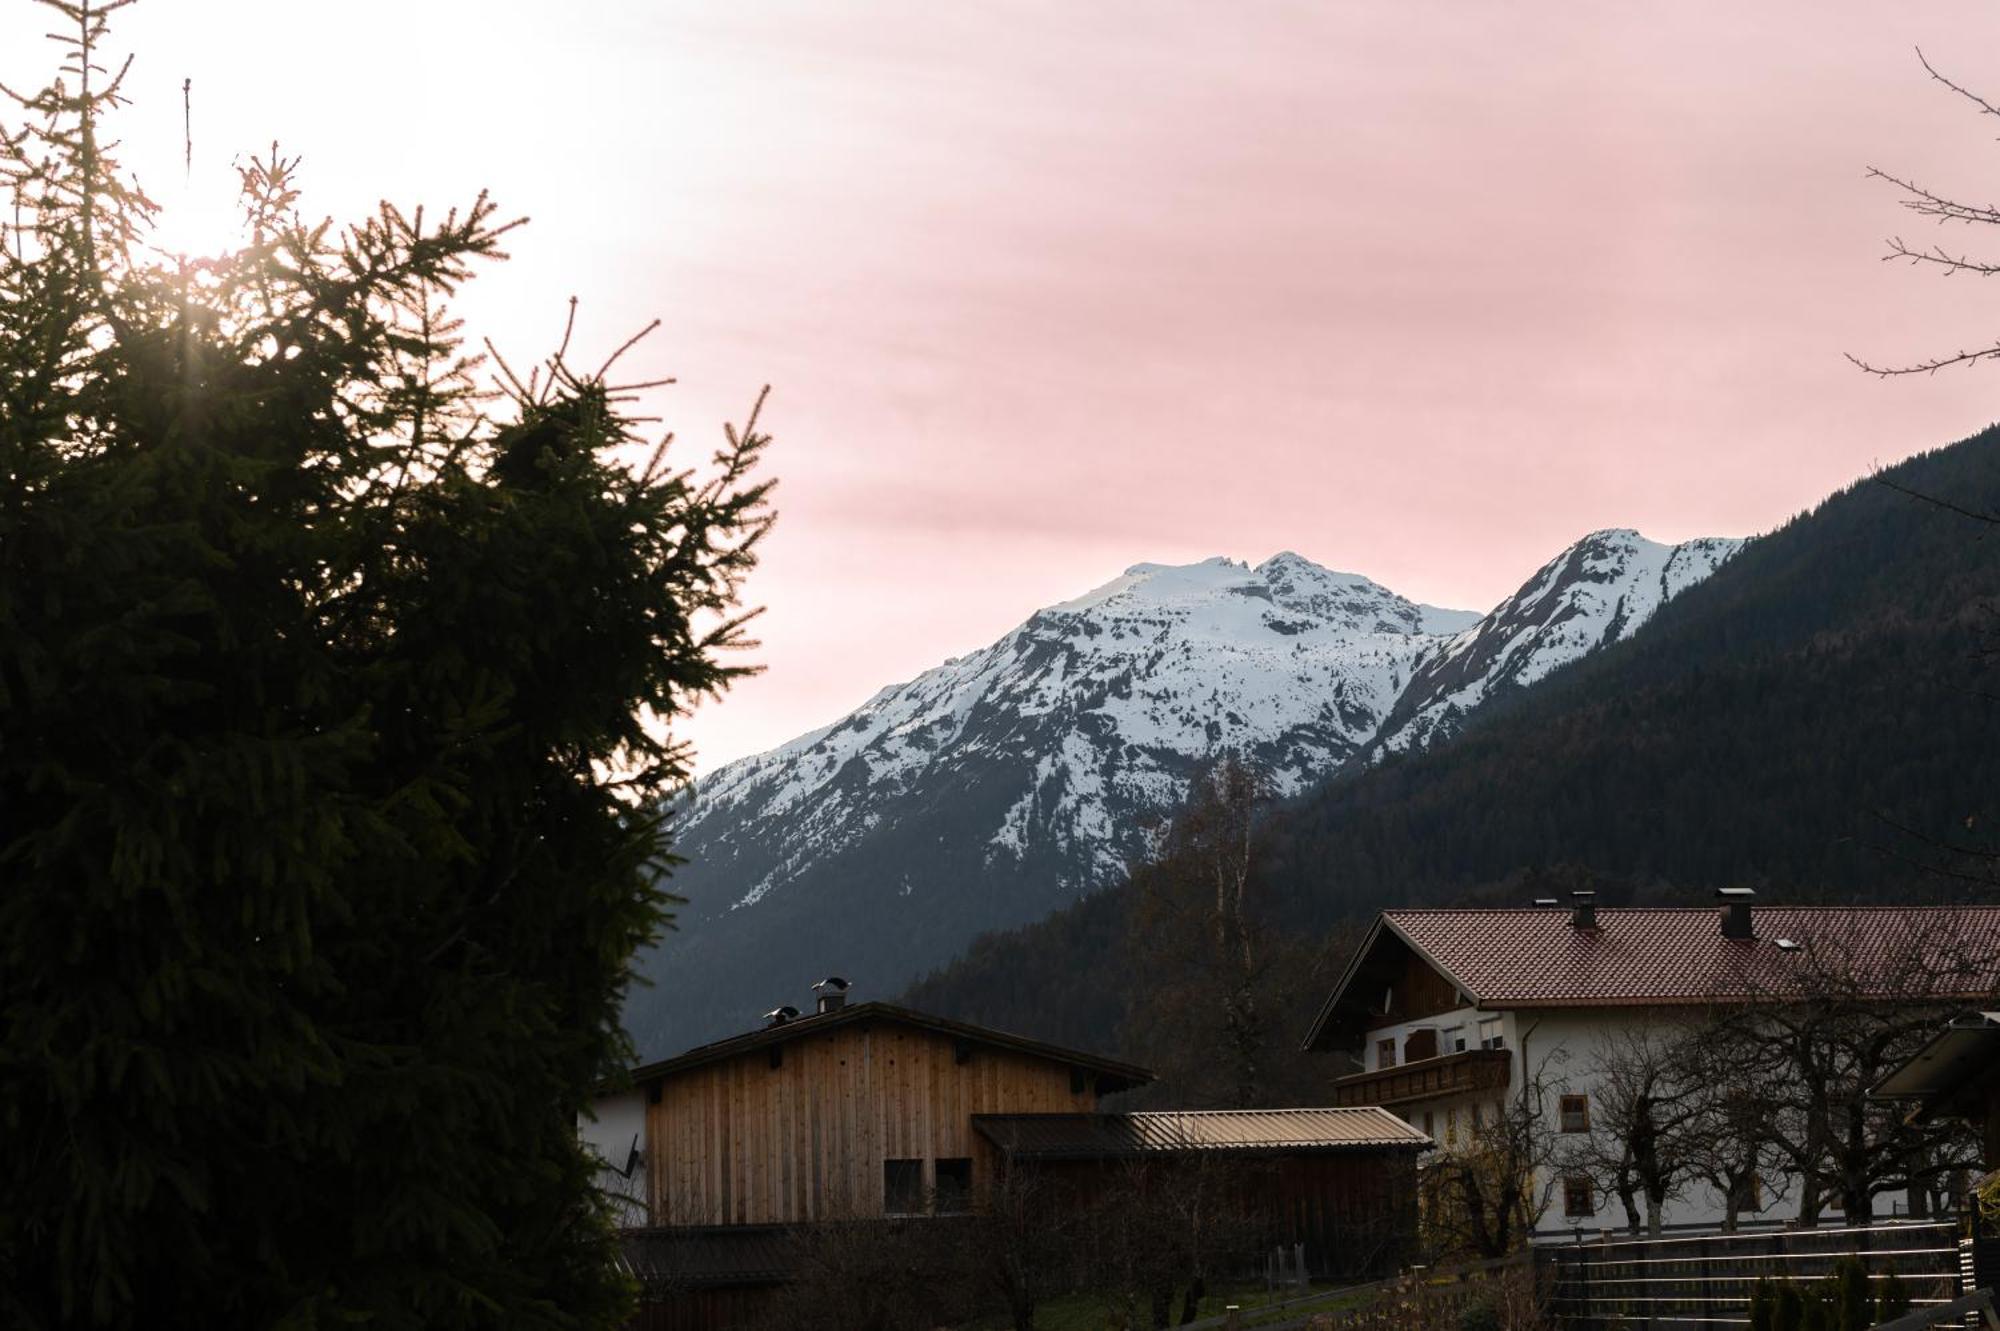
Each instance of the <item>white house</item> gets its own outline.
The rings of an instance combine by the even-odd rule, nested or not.
[[[1838,947],[1855,966],[1906,970],[1914,920],[2000,957],[2000,907],[1754,907],[1750,891],[1725,891],[1720,908],[1596,908],[1592,893],[1576,892],[1568,909],[1549,899],[1525,909],[1407,909],[1382,912],[1327,998],[1305,1043],[1308,1050],[1347,1053],[1362,1069],[1334,1080],[1336,1104],[1387,1106],[1448,1150],[1469,1146],[1473,1130],[1507,1108],[1540,1099],[1536,1130],[1556,1135],[1534,1195],[1550,1199],[1535,1232],[1543,1237],[1624,1227],[1624,1207],[1599,1193],[1581,1166],[1562,1164],[1563,1146],[1588,1138],[1608,1073],[1635,1038],[1659,1039],[1728,1005],[1777,1001],[1814,942]],[[1664,1207],[1666,1225],[1697,1229],[1718,1227],[1727,1208],[1717,1190],[1693,1183]],[[1799,1189],[1775,1178],[1750,1182],[1743,1223],[1785,1222],[1796,1217]],[[1973,999],[1993,991],[1997,978],[1990,964],[1965,975],[1944,975],[1925,993],[1929,1002]]]

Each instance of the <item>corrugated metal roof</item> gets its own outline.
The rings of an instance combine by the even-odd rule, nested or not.
[[[1373,1107],[1075,1114],[974,1115],[974,1128],[1014,1159],[1093,1159],[1159,1154],[1234,1153],[1297,1153],[1372,1148],[1422,1149],[1431,1146],[1431,1139],[1383,1108]]]
[[[1411,947],[1482,1008],[1632,1006],[1773,1000],[1808,990],[1814,973],[1841,973],[1871,997],[1897,996],[1917,987],[1926,1001],[1962,1002],[1991,995],[2000,984],[2000,906],[1878,907],[1757,905],[1753,910],[1754,939],[1724,938],[1716,908],[1598,908],[1596,929],[1573,928],[1565,908],[1385,910],[1316,1022],[1307,1045],[1318,1048],[1337,1012],[1356,1002],[1379,1011],[1376,993],[1346,996],[1370,951],[1385,945],[1384,934]]]
[[[620,1260],[624,1268],[650,1292],[718,1286],[772,1284],[792,1278],[798,1262],[789,1234],[779,1227],[734,1226],[730,1227],[627,1229],[620,1233]]]

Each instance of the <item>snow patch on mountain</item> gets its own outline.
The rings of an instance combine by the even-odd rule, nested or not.
[[[1672,546],[1654,542],[1627,528],[1594,532],[1544,565],[1521,589],[1422,662],[1378,740],[1378,752],[1396,752],[1428,744],[1448,733],[1499,689],[1533,685],[1557,669],[1611,643],[1629,638],[1667,601],[1709,576],[1743,544],[1739,539],[1703,538]]]

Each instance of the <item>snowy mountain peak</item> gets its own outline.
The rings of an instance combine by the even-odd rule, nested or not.
[[[730,764],[695,783],[674,815],[676,849],[692,862],[675,877],[700,948],[669,941],[648,1005],[732,1015],[692,1034],[720,1034],[777,1000],[746,986],[769,971],[776,945],[891,989],[986,930],[1023,924],[1118,876],[1203,767],[1228,750],[1257,763],[1280,796],[1298,793],[1349,763],[1444,736],[1495,690],[1523,685],[1635,629],[1664,601],[1709,573],[1738,546],[1730,540],[1663,546],[1628,530],[1605,530],[1578,540],[1488,615],[1418,604],[1361,575],[1330,570],[1288,550],[1252,566],[1219,556],[1188,564],[1140,563],[1079,597],[1039,610],[993,644],[884,689],[848,716],[764,754]]]
[[[1626,527],[1591,532],[1542,566],[1523,587],[1422,662],[1379,739],[1380,748],[1393,751],[1430,743],[1499,690],[1530,685],[1600,647],[1628,638],[1669,600],[1705,578],[1741,547],[1741,540],[1704,537],[1673,546],[1655,542]]]

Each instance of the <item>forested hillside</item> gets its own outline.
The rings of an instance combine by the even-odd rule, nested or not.
[[[1310,939],[1387,905],[1514,900],[1588,879],[1612,899],[1697,899],[1719,885],[1747,885],[1784,900],[1989,895],[1984,862],[1952,851],[2000,844],[1989,832],[2000,813],[2000,527],[1903,492],[1917,491],[1978,515],[2000,513],[2000,428],[1861,481],[1744,549],[1707,581],[1668,605],[1634,637],[1488,707],[1463,734],[1431,750],[1346,774],[1270,815],[1256,891],[1262,912],[1290,933]],[[1129,891],[1111,891],[1025,931],[981,940],[964,958],[912,988],[918,1006],[1099,1047],[1118,1048],[1133,1004],[1170,977],[1147,973],[1145,944],[1123,925]],[[1298,995],[1300,1023],[1317,995]]]

